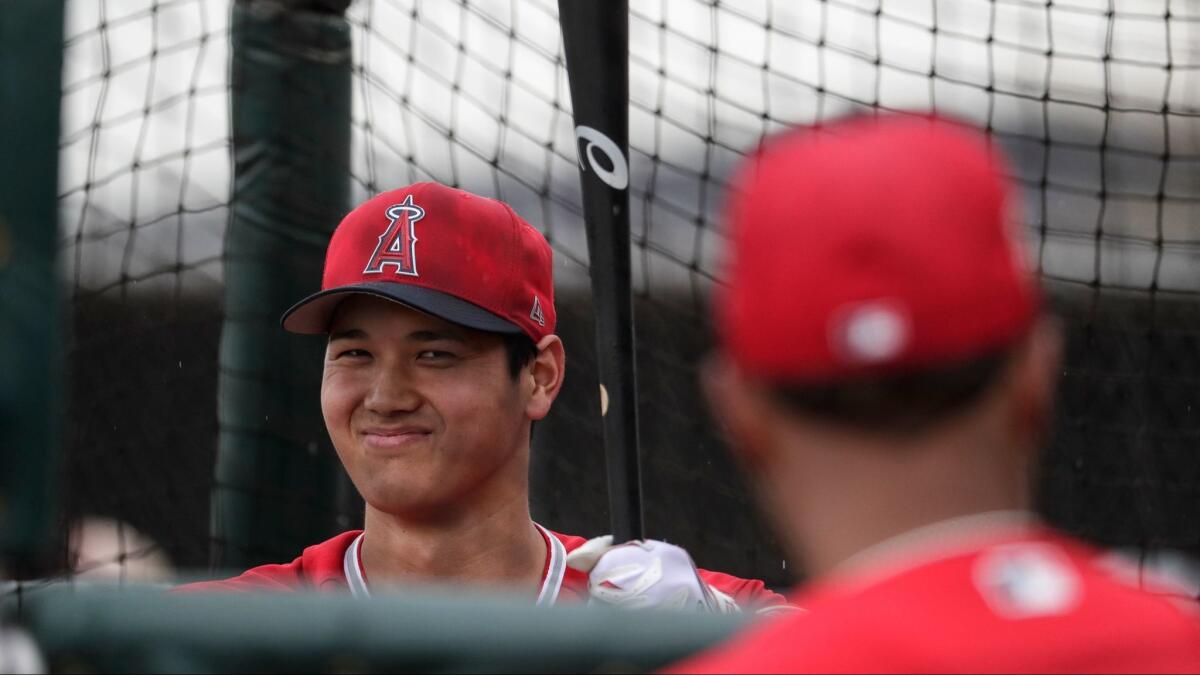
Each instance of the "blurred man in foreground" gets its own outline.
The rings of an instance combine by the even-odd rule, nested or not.
[[[1182,604],[1138,589],[1136,574],[1093,549],[1041,524],[1029,510],[1031,469],[1050,417],[1061,346],[1060,330],[1043,314],[1034,280],[1023,264],[1017,229],[1006,217],[1016,196],[985,137],[961,125],[927,117],[883,116],[793,132],[773,140],[745,167],[729,215],[732,239],[726,287],[715,304],[720,347],[706,369],[706,391],[786,543],[812,580],[792,601],[809,610],[752,630],[673,669],[680,672],[751,672],[1200,671],[1200,626]]]

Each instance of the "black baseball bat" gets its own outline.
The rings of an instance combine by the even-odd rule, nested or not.
[[[595,312],[598,363],[612,533],[616,543],[643,538],[633,313],[630,280],[630,260],[628,128],[628,0],[559,0],[559,12],[573,107]]]

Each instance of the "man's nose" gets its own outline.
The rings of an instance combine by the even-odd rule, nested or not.
[[[409,378],[398,369],[381,369],[374,379],[368,391],[364,401],[365,407],[372,412],[383,415],[404,412],[410,412],[417,409],[421,402],[421,397]]]

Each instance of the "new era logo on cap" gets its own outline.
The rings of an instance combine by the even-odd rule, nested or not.
[[[504,203],[435,183],[420,183],[378,195],[354,209],[337,227],[327,249],[321,290],[288,309],[281,322],[286,330],[304,333],[325,333],[334,308],[349,293],[365,293],[380,296],[470,328],[501,333],[526,333],[535,343],[555,330],[551,249],[543,236]]]
[[[534,296],[532,308],[530,314],[530,318],[540,326],[545,326],[545,316],[540,301],[537,296]]]

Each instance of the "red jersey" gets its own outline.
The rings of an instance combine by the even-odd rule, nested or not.
[[[1012,514],[985,514],[923,528],[860,555],[798,593],[793,602],[809,611],[790,614],[745,631],[729,642],[667,669],[679,673],[873,672],[1200,672],[1200,622],[1194,614],[1194,600],[1139,589],[1136,568]]]
[[[231,579],[190,584],[179,588],[185,591],[240,592],[247,591],[293,591],[308,590],[349,592],[361,596],[369,595],[367,579],[361,563],[360,554],[363,532],[355,530],[343,533],[319,544],[306,548],[300,557],[288,564],[259,566]],[[566,555],[586,542],[585,538],[552,532],[535,524],[547,544],[547,555],[536,603],[540,605],[551,605],[558,601],[581,602],[588,598],[588,574],[565,566]],[[767,589],[762,581],[745,579],[717,572],[698,570],[704,582],[732,597],[740,606],[757,608],[783,605],[787,601],[784,597]]]

